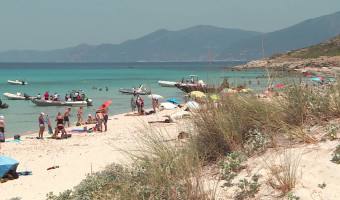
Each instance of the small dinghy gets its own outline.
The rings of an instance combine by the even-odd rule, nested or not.
[[[15,80],[17,81],[8,80],[8,83],[14,85],[27,85],[28,83],[24,81]]]

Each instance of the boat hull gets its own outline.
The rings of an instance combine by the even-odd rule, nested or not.
[[[164,87],[177,87],[174,85],[178,84],[178,82],[168,81],[163,81],[159,80],[159,82],[158,80],[159,86]]]
[[[8,80],[8,83],[14,85],[27,85],[28,83],[24,81],[16,81]]]
[[[134,92],[135,91],[131,90],[121,88],[120,87],[119,92],[129,94],[134,94]],[[136,91],[137,94],[142,95],[148,95],[152,93],[149,91]]]
[[[34,98],[35,97],[31,97],[27,96],[27,97],[20,95],[8,93],[4,93],[3,95],[9,100],[30,100]]]
[[[32,102],[38,106],[69,106],[69,107],[92,106],[92,101],[59,101],[46,100],[38,99],[32,99]]]

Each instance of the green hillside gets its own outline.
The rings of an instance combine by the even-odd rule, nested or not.
[[[337,36],[329,40],[327,40],[319,44],[305,48],[299,50],[293,51],[288,52],[282,55],[284,55],[299,58],[317,58],[321,56],[340,56],[340,35]]]

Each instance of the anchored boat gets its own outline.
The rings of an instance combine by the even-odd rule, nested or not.
[[[15,80],[17,81],[8,80],[8,83],[14,85],[27,85],[28,83],[24,81]]]

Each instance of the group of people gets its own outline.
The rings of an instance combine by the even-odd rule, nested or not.
[[[84,93],[80,95],[80,93],[78,92],[75,93],[71,93],[71,95],[67,94],[65,94],[64,101],[86,101],[86,97]],[[56,93],[55,93],[52,95],[50,95],[47,91],[44,95],[44,99],[47,100],[60,101],[60,95]],[[37,96],[37,99],[42,99],[40,92]]]
[[[134,97],[131,98],[131,109],[133,113],[136,109],[137,107],[138,113],[138,114],[142,114],[144,111],[144,99],[139,96],[138,94],[134,94]]]
[[[96,113],[95,119],[93,119],[91,114],[88,115],[87,121],[84,122],[83,115],[83,107],[79,107],[77,113],[78,122],[82,124],[92,124],[97,121],[96,126],[98,131],[102,132],[103,130],[103,125],[104,127],[104,131],[107,131],[108,111],[108,109],[106,105],[101,105],[103,106],[99,109],[94,109],[97,110]],[[54,133],[51,138],[57,138],[60,131],[61,133],[61,138],[67,138],[67,133],[65,128],[66,124],[69,128],[70,126],[70,119],[69,119],[71,108],[69,108],[64,112],[63,116],[60,111],[55,119],[57,123],[55,127]],[[45,129],[45,123],[50,123],[43,117],[48,115],[42,112],[39,117],[38,122],[39,120],[39,138],[43,138],[43,133]],[[0,131],[1,129],[1,120],[0,121]],[[51,123],[47,125],[51,126]],[[0,118],[1,119],[1,115]]]

